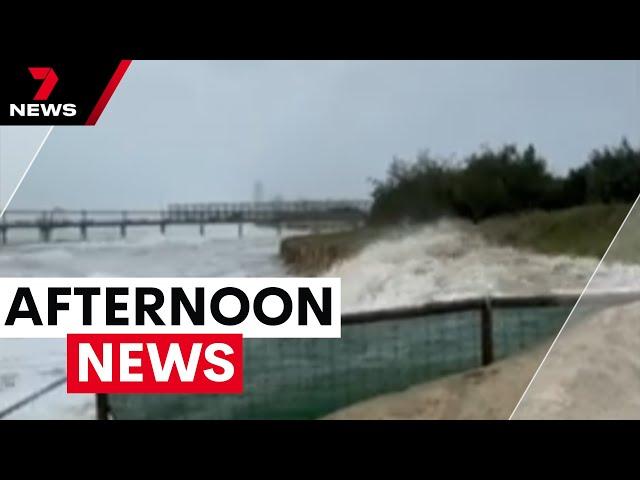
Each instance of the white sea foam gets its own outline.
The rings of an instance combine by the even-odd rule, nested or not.
[[[419,304],[433,300],[445,300],[483,295],[533,294],[581,292],[599,262],[597,258],[579,258],[561,255],[543,255],[507,247],[491,245],[471,226],[460,222],[442,221],[399,236],[385,238],[370,245],[358,254],[328,270],[324,275],[342,277],[342,297],[343,311],[357,311]],[[619,289],[640,290],[640,265],[602,265],[592,289],[614,290]]]

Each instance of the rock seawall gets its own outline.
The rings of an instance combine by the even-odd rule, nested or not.
[[[292,273],[304,275],[317,275],[326,270],[335,263],[347,258],[361,250],[376,234],[369,229],[364,228],[347,231],[328,233],[294,236],[283,240],[280,245],[280,256]]]

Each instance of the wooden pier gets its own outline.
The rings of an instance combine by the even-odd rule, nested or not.
[[[348,224],[354,226],[363,222],[367,214],[365,202],[274,202],[248,203],[211,203],[205,204],[171,205],[166,210],[69,210],[65,209],[43,210],[7,210],[0,221],[0,239],[3,245],[7,243],[10,230],[21,229],[34,229],[39,232],[40,240],[44,242],[50,241],[52,232],[57,229],[77,229],[81,240],[87,240],[91,228],[102,227],[112,227],[119,230],[121,237],[126,237],[129,227],[156,226],[164,234],[170,225],[198,225],[200,235],[204,235],[206,225],[211,224],[234,223],[238,225],[238,236],[242,237],[244,223],[255,223],[272,226],[279,231],[288,224],[322,222],[331,222]]]

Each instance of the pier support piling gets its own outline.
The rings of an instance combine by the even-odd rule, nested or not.
[[[82,209],[81,214],[80,231],[82,240],[85,241],[87,240],[87,211]]]
[[[40,238],[42,242],[49,242],[51,239],[51,228],[47,225],[42,225],[40,228]]]
[[[124,210],[122,213],[122,220],[120,226],[120,232],[121,238],[125,238],[126,236],[127,215],[127,214],[126,210],[125,212]]]

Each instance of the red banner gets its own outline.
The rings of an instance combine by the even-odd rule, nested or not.
[[[242,336],[234,334],[68,334],[67,339],[67,393],[184,393],[235,394],[242,393],[243,367]]]

